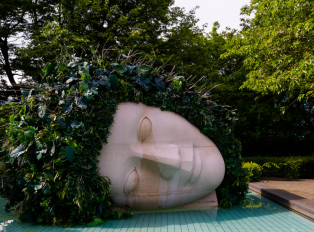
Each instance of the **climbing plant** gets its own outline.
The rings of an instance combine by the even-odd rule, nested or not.
[[[182,116],[215,142],[224,158],[226,167],[225,177],[217,192],[221,205],[227,207],[243,200],[246,192],[245,175],[240,163],[240,142],[234,137],[233,128],[233,123],[236,119],[235,111],[220,105],[209,99],[209,93],[202,94],[196,91],[192,82],[181,76],[165,72],[162,67],[144,64],[140,61],[134,61],[131,57],[123,55],[122,58],[114,61],[95,55],[92,60],[70,57],[47,64],[43,70],[44,74],[41,83],[23,91],[23,96],[20,102],[14,108],[6,132],[9,138],[4,146],[4,150],[1,154],[2,163],[1,172],[3,183],[0,189],[1,196],[7,199],[8,203],[4,208],[14,211],[22,221],[69,226],[82,222],[89,223],[95,218],[117,218],[128,215],[120,215],[113,208],[113,204],[109,194],[110,180],[98,174],[98,163],[97,159],[103,144],[106,144],[114,118],[113,117],[119,103],[124,102],[141,102],[147,105],[158,107],[162,110],[171,111]]]

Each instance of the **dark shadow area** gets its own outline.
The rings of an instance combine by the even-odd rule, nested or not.
[[[306,200],[306,198],[302,197],[286,191],[281,189],[261,189],[261,192],[262,196],[272,194],[277,197],[280,198],[284,199],[283,200],[288,202],[294,200]]]

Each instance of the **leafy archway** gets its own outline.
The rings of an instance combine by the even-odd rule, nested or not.
[[[226,207],[243,200],[246,192],[245,174],[241,167],[240,156],[240,143],[234,136],[232,122],[236,120],[236,115],[234,111],[218,105],[208,98],[208,93],[203,94],[194,90],[194,84],[182,77],[163,71],[162,67],[156,68],[152,66],[134,62],[127,56],[114,62],[104,59],[95,59],[91,61],[87,61],[80,58],[74,58],[47,64],[44,77],[41,84],[36,87],[24,91],[22,101],[15,107],[15,111],[10,117],[10,126],[6,129],[10,139],[5,145],[6,152],[1,152],[3,164],[1,171],[4,178],[4,183],[0,191],[1,195],[10,201],[5,208],[14,210],[20,217],[21,221],[34,221],[40,223],[52,224],[71,225],[81,222],[91,222],[94,217],[111,218],[120,216],[114,209],[109,193],[110,185],[110,179],[97,175],[98,164],[97,157],[110,132],[110,126],[113,122],[113,116],[119,102],[139,102],[165,110],[177,113],[199,128],[201,132],[213,140],[218,147],[225,160],[226,168],[226,174],[223,182],[217,190],[220,203]]]

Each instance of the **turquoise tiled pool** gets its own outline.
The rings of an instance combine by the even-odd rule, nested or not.
[[[54,231],[71,232],[69,231],[94,232],[106,231],[123,232],[129,231],[138,232],[172,232],[183,231],[181,232],[198,231],[227,232],[270,232],[274,231],[305,232],[314,232],[314,223],[276,204],[269,200],[254,193],[249,193],[247,197],[246,202],[231,209],[205,210],[183,211],[155,213],[143,213],[135,214],[133,218],[127,220],[113,221],[109,221],[97,227],[76,226],[71,228],[65,228],[49,226],[41,226],[29,224],[24,224],[12,219],[2,208],[0,212],[0,231],[35,231],[50,232]],[[3,199],[0,201],[1,207],[5,203]]]

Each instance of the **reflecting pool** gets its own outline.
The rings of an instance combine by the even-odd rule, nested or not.
[[[180,231],[184,232],[193,231],[233,232],[270,232],[274,231],[305,232],[314,232],[314,222],[302,217],[275,203],[255,193],[249,193],[245,202],[231,209],[222,209],[179,211],[147,213],[136,213],[133,218],[119,221],[112,220],[96,227],[78,226],[70,228],[66,228],[50,226],[44,226],[28,224],[24,224],[14,219],[1,208],[5,203],[4,199],[0,199],[0,231],[41,231],[45,232],[60,231],[75,231],[94,232],[107,231],[124,232],[128,231],[141,232],[175,232]]]

